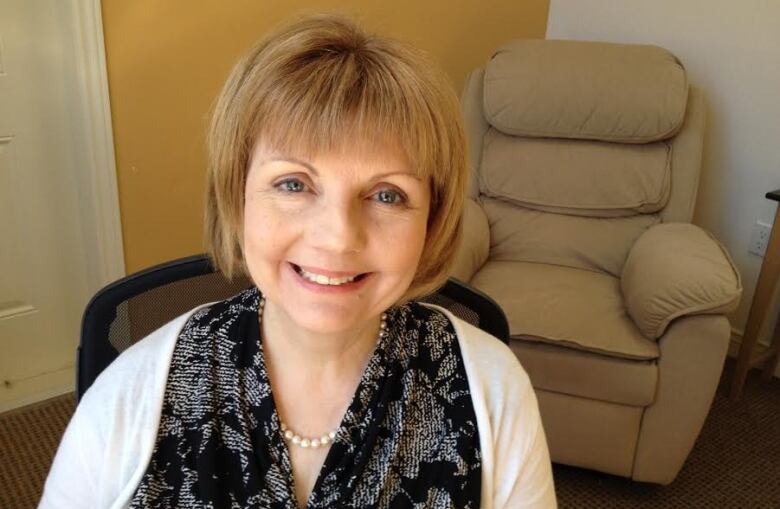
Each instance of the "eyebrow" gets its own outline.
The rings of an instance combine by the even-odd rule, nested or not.
[[[304,167],[311,171],[316,177],[319,177],[319,173],[314,166],[307,162],[290,156],[272,156],[262,161],[262,163],[280,161],[293,163]],[[393,175],[405,175],[422,182],[422,178],[410,172],[402,171],[397,172],[389,172],[373,176],[372,181]]]
[[[319,174],[315,167],[308,163],[304,161],[300,160],[296,158],[284,156],[272,156],[262,161],[262,163],[281,161],[286,162],[290,162],[305,167],[311,171],[315,176],[319,177]]]

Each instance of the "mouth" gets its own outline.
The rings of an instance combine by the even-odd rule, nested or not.
[[[333,287],[344,286],[349,286],[361,281],[370,273],[359,273],[352,275],[346,275],[338,277],[329,277],[325,275],[310,272],[291,262],[289,262],[294,271],[303,279],[308,282],[323,286],[329,286]]]

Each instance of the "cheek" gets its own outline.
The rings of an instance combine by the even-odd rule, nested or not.
[[[265,213],[256,206],[248,202],[244,209],[243,234],[246,247],[257,245],[257,240],[262,237],[268,234],[269,223]]]
[[[290,220],[285,220],[285,215],[274,212],[274,208],[255,203],[248,203],[244,211],[244,219],[243,230],[246,262],[250,267],[262,259],[274,258],[279,252],[285,241],[285,236],[289,235]]]
[[[407,223],[398,224],[395,228],[386,229],[388,234],[383,237],[383,242],[376,244],[381,245],[380,255],[384,260],[388,267],[392,267],[393,271],[404,273],[409,277],[413,276],[419,263],[426,238],[426,222],[417,220]]]

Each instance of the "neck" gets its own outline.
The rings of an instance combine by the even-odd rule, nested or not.
[[[270,301],[266,301],[260,321],[261,332],[267,362],[284,366],[284,370],[289,373],[304,373],[309,380],[322,380],[346,377],[350,378],[359,377],[376,345],[381,321],[379,316],[370,318],[349,329],[333,333],[324,333],[301,327],[290,315]]]

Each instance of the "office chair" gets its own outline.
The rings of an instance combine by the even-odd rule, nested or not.
[[[80,345],[77,351],[77,384],[76,395],[79,400],[101,372],[125,349],[174,318],[201,304],[225,299],[250,287],[253,283],[245,276],[230,281],[212,266],[207,256],[200,254],[167,262],[125,277],[101,289],[89,302],[83,315]],[[492,298],[454,278],[450,278],[439,291],[418,300],[444,307],[457,316],[508,343],[509,335],[508,322],[502,310]]]

